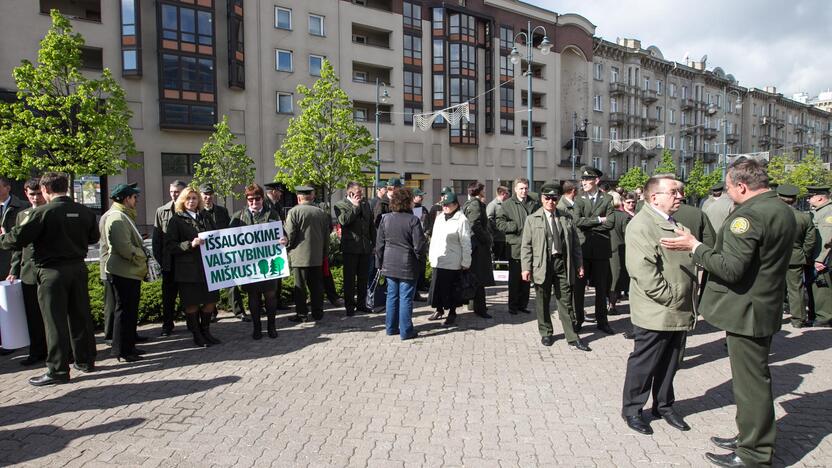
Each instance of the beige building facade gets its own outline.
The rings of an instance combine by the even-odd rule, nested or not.
[[[108,67],[124,86],[130,106],[139,167],[101,181],[102,190],[122,181],[136,181],[146,190],[139,221],[151,224],[154,209],[166,200],[167,185],[174,179],[188,179],[212,125],[224,116],[257,165],[257,182],[271,181],[278,170],[273,161],[292,117],[298,115],[296,86],[314,84],[323,60],[330,60],[355,107],[355,117],[375,135],[377,80],[391,99],[380,107],[380,160],[382,177],[406,175],[408,185],[421,187],[432,201],[446,184],[463,193],[468,181],[479,180],[493,193],[495,186],[526,175],[526,131],[534,137],[534,183],[572,178],[572,130],[585,127],[587,141],[577,140],[575,165],[594,164],[612,181],[637,164],[649,170],[658,162],[661,150],[631,149],[622,153],[609,151],[609,140],[661,135],[679,162],[690,168],[693,158],[702,158],[711,170],[718,168],[725,139],[728,153],[773,150],[807,152],[811,144],[829,161],[830,113],[784,98],[774,90],[746,89],[719,68],[707,71],[705,61],[680,63],[664,59],[658,47],[642,48],[638,40],[607,41],[595,36],[595,25],[578,14],[558,14],[515,0],[155,0],[6,0],[0,3],[0,34],[5,50],[0,56],[0,89],[8,99],[15,87],[10,72],[23,59],[35,60],[40,39],[49,27],[48,9],[56,8],[73,17],[73,26],[86,38],[85,65],[92,73]],[[441,109],[470,101],[471,121],[454,128],[440,122],[426,131],[413,129],[412,115]],[[550,55],[535,49],[529,66],[521,36],[530,20],[534,31],[531,45],[538,46],[545,35],[553,45]],[[515,44],[523,58],[516,66],[510,59]],[[530,68],[532,79],[531,97],[524,74]],[[531,125],[525,110],[532,105]],[[737,96],[743,106],[735,110]]]

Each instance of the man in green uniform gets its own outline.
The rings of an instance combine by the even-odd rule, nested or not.
[[[31,244],[13,252],[12,256],[11,269],[6,281],[21,280],[24,304],[30,341],[28,357],[21,361],[21,365],[27,366],[39,363],[45,360],[47,353],[46,339],[42,315],[37,297],[37,282],[36,267],[32,259],[32,248]],[[16,220],[16,225],[20,225],[27,217],[31,210],[46,203],[43,197],[39,179],[35,178],[27,181],[25,185],[26,196],[30,203],[31,207],[17,213]]]
[[[295,322],[304,322],[308,320],[307,301],[307,287],[311,298],[312,318],[319,321],[323,316],[323,261],[328,252],[330,224],[330,216],[314,204],[314,188],[307,186],[298,186],[294,188],[297,195],[298,205],[289,210],[284,228],[290,265],[294,274],[294,297],[296,314],[288,320]]]
[[[615,334],[614,330],[610,327],[607,317],[607,301],[609,284],[611,249],[610,231],[613,227],[611,222],[607,222],[607,216],[613,212],[612,197],[600,191],[598,185],[603,174],[598,168],[586,167],[582,170],[581,183],[583,191],[577,198],[582,202],[576,203],[574,211],[574,222],[583,234],[583,263],[585,275],[577,281],[575,296],[575,308],[578,330],[582,326],[584,319],[584,302],[587,283],[591,282],[595,290],[595,317],[597,329],[605,334]]]
[[[370,312],[366,305],[368,278],[368,267],[375,242],[376,230],[372,213],[369,204],[364,198],[364,192],[360,184],[356,182],[352,182],[347,185],[345,198],[334,205],[334,210],[341,228],[341,249],[343,257],[343,274],[344,300],[347,316],[353,316],[357,310],[361,312]]]
[[[174,317],[178,290],[174,279],[175,275],[171,254],[164,250],[164,238],[167,231],[168,223],[174,212],[174,204],[180,193],[187,185],[182,180],[174,180],[169,187],[171,202],[157,208],[155,215],[154,228],[152,234],[152,254],[161,267],[162,271],[162,308],[163,322],[161,336],[169,336],[173,333],[174,325]]]
[[[519,312],[530,313],[528,306],[530,290],[530,283],[522,280],[521,255],[521,245],[523,230],[527,216],[536,211],[540,208],[540,203],[529,195],[529,180],[524,178],[519,178],[514,181],[513,187],[515,195],[505,201],[498,207],[496,219],[497,228],[504,233],[509,251],[508,308],[509,313],[514,315]]]
[[[707,453],[706,458],[716,465],[730,467],[755,466],[770,466],[773,456],[776,430],[770,370],[768,364],[772,336],[780,329],[786,276],[797,226],[794,216],[769,188],[768,177],[764,166],[755,160],[740,157],[728,168],[726,183],[727,194],[738,206],[723,223],[713,249],[698,241],[692,234],[677,230],[678,237],[662,238],[662,246],[673,250],[692,251],[694,263],[701,264],[708,273],[700,304],[701,313],[709,323],[727,332],[727,344],[732,373],[733,392],[737,408],[736,420],[738,435],[732,438],[712,437],[713,444],[733,452],[723,455]]]
[[[32,243],[33,260],[37,268],[38,299],[44,319],[47,341],[47,371],[44,375],[30,379],[28,383],[37,386],[69,382],[69,359],[71,351],[75,358],[75,368],[84,372],[93,372],[96,351],[87,280],[87,271],[84,261],[89,245],[99,241],[99,232],[94,212],[75,202],[68,195],[68,176],[48,171],[41,179],[41,187],[47,204],[33,209],[22,223],[0,237],[0,249],[20,249]]]
[[[830,274],[830,249],[832,241],[832,201],[830,201],[828,185],[807,187],[809,194],[809,202],[813,210],[813,221],[818,233],[817,244],[813,252],[814,268],[816,276],[812,286],[814,301],[816,326],[832,326],[832,274]]]
[[[542,345],[551,346],[555,340],[550,308],[553,289],[560,321],[567,341],[571,348],[583,351],[592,351],[580,339],[574,329],[575,317],[572,301],[572,288],[577,278],[583,277],[582,255],[577,230],[574,226],[572,218],[557,208],[559,191],[557,184],[551,182],[543,185],[540,192],[542,207],[526,218],[522,232],[520,255],[522,280],[535,284],[537,321]]]
[[[801,328],[808,325],[808,320],[804,298],[805,291],[804,280],[805,265],[813,255],[817,239],[817,231],[810,214],[797,210],[794,206],[799,193],[798,187],[790,184],[785,184],[777,187],[777,193],[781,200],[791,207],[797,224],[797,231],[792,251],[786,280],[787,288],[787,296],[791,318],[791,325],[796,328]]]

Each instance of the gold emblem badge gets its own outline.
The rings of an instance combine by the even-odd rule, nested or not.
[[[832,216],[828,216],[825,218],[825,222],[828,223],[832,223]]]
[[[742,234],[748,231],[750,224],[746,218],[742,217],[738,217],[733,220],[730,225],[730,229],[732,233],[737,234]]]

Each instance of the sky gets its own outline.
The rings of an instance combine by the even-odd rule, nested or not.
[[[813,97],[832,87],[832,3],[828,0],[698,0],[691,1],[662,0],[524,0],[560,14],[577,12],[596,25],[596,35],[614,43],[617,37],[640,39],[643,48],[656,44],[666,59],[684,63],[685,54],[698,61],[703,55],[708,55],[707,66],[709,70],[719,66],[727,73],[733,74],[741,86],[761,88],[772,84],[785,96],[791,98],[793,93],[806,92]]]

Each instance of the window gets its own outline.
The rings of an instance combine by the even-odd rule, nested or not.
[[[610,127],[610,139],[613,140],[617,140],[618,138],[618,129],[615,127]]]
[[[663,91],[663,81],[661,80],[656,80],[656,90],[658,95],[662,95]]]
[[[649,77],[645,77],[644,80],[644,88],[645,90],[649,90],[650,88],[650,81]]]
[[[404,78],[404,99],[407,101],[412,101],[414,100],[421,101],[422,91],[422,73],[405,70],[403,74]]]
[[[617,98],[610,98],[610,112],[618,112]]]
[[[293,61],[292,52],[286,50],[276,49],[275,55],[276,59],[276,71],[293,72]]]
[[[353,111],[353,116],[355,121],[358,122],[366,122],[367,120],[368,112],[366,108],[360,108],[356,107]]]
[[[593,167],[598,168],[602,167],[602,162],[600,157],[593,157],[592,159],[592,163]]]
[[[602,111],[602,100],[600,95],[595,95],[593,99],[593,107],[594,111]]]
[[[136,7],[137,0],[120,0],[121,24],[122,72],[123,76],[134,75],[141,75],[141,40],[139,12]]]
[[[686,112],[682,112],[681,115],[681,124],[683,125],[687,125],[688,123],[688,115]]]
[[[408,34],[404,34],[403,38],[404,40],[404,46],[403,51],[405,64],[421,65],[422,55],[422,42],[421,37]]]
[[[512,28],[504,26],[500,26],[500,48],[505,49],[511,49],[514,44],[514,32]]]
[[[687,99],[688,97],[688,87],[683,85],[681,88],[681,98],[683,99]]]
[[[433,39],[433,65],[444,65],[444,41],[440,39]]]
[[[656,118],[658,121],[662,121],[662,112],[663,108],[661,106],[657,106],[656,109]]]
[[[200,154],[165,153],[161,153],[162,176],[190,176],[194,175],[195,169],[194,170],[195,165],[201,158]]]
[[[229,0],[227,16],[228,20],[227,28],[228,32],[228,85],[230,88],[245,89],[245,56],[244,39],[243,0]]]
[[[610,176],[613,180],[617,178],[617,168],[618,164],[617,161],[611,160],[610,161]]]
[[[669,149],[674,150],[676,149],[675,142],[675,135],[668,135],[667,137],[668,147]]]
[[[603,64],[599,63],[595,63],[594,66],[594,79],[597,80],[603,80]]]
[[[423,110],[420,106],[418,107],[411,105],[406,104],[404,107],[404,124],[413,124],[413,115],[419,113]]]
[[[707,141],[705,141],[703,146],[704,150],[705,153],[710,152],[710,143]]]
[[[318,15],[310,14],[308,20],[309,34],[316,36],[325,36],[324,21],[324,17]]]
[[[275,28],[288,30],[292,30],[292,10],[287,8],[275,7]]]
[[[515,122],[513,118],[504,118],[500,117],[500,134],[509,134],[513,135],[515,132]]]
[[[315,76],[321,76],[321,70],[325,57],[316,55],[309,55],[309,71],[310,75]]]
[[[163,84],[163,88],[169,90],[179,90],[195,92],[203,92],[212,93],[214,89],[213,77],[213,59],[205,58],[200,58],[170,54],[163,54],[162,58],[163,74],[162,72]]]
[[[514,77],[514,65],[511,61],[509,56],[501,55],[500,58],[500,72],[501,80],[508,80]]]
[[[716,106],[721,109],[722,105],[722,96],[720,95],[716,95]]]
[[[601,141],[602,129],[600,126],[594,125],[593,128],[592,137],[593,141],[599,142]]]
[[[361,83],[367,83],[368,81],[368,73],[365,71],[361,71],[355,70],[357,71],[353,71],[353,81]]]
[[[81,47],[80,53],[81,63],[80,69],[101,71],[103,68],[103,51],[101,48],[87,47]]]
[[[668,119],[670,124],[674,124],[676,123],[675,118],[675,110],[673,109],[669,109],[668,112]]]
[[[514,111],[514,89],[510,88],[500,87],[500,111],[505,113],[509,113]]]
[[[277,92],[276,105],[277,113],[284,114],[293,114],[293,96],[291,93]]]
[[[619,77],[620,71],[619,73],[619,68],[615,67],[611,67],[610,72],[610,79],[611,83],[616,83],[619,81]]]
[[[403,4],[403,25],[416,29],[421,29],[421,5],[414,5],[413,3],[405,1]]]
[[[706,93],[706,102],[709,106],[712,102],[712,100],[711,93]]]
[[[444,10],[441,8],[434,8],[432,11],[432,29],[437,30],[444,30]]]
[[[671,98],[675,98],[676,96],[676,86],[674,83],[670,83],[668,86],[668,93]]]
[[[433,100],[436,101],[440,100],[444,101],[445,97],[444,86],[444,75],[433,75]]]
[[[213,46],[213,15],[211,11],[201,10],[197,10],[185,7],[180,7],[168,4],[161,4],[162,36],[164,40],[175,41],[190,44],[198,44],[204,46]]]

